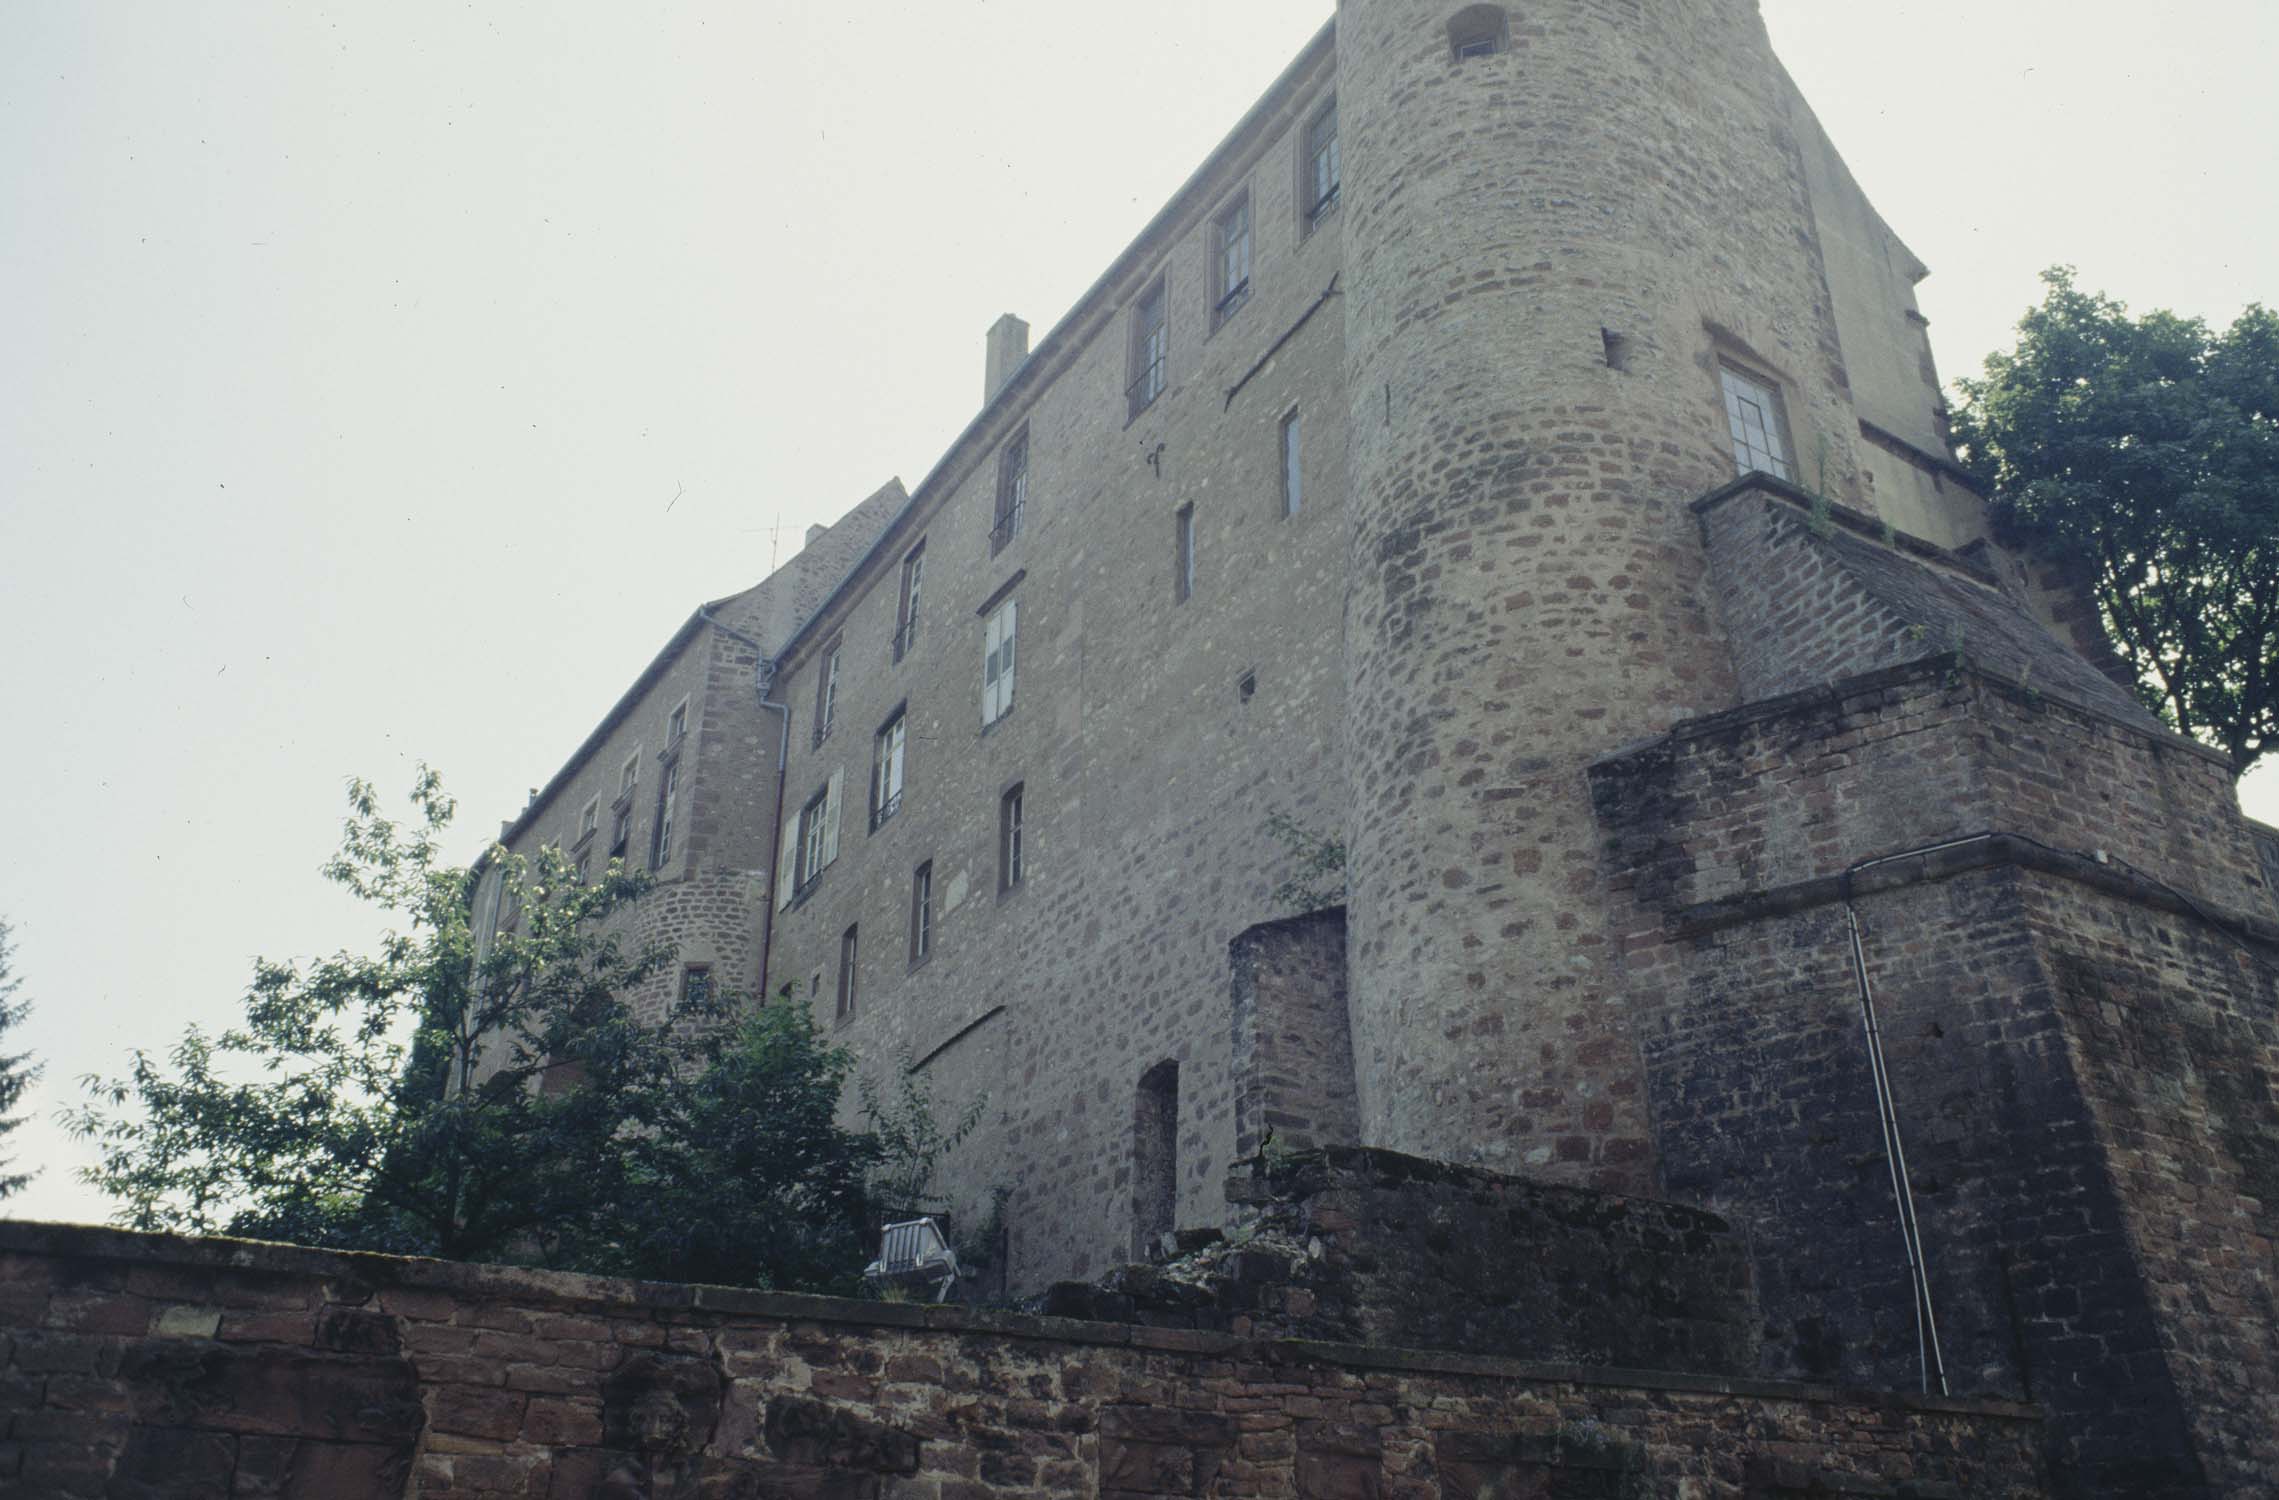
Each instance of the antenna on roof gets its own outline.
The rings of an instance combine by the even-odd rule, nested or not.
[[[776,571],[778,543],[780,538],[781,516],[779,511],[770,529],[770,574]]]

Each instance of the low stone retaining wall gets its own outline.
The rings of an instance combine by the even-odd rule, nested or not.
[[[1678,1497],[1700,1500],[1817,1495],[2022,1498],[2045,1495],[2032,1410],[1719,1378],[1603,1369],[899,1304],[868,1303],[35,1224],[1,1223],[0,1495],[164,1497],[650,1497],[1301,1496],[1332,1500],[1453,1496]]]

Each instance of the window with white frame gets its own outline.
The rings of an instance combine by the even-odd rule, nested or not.
[[[1000,816],[1000,871],[999,894],[1007,894],[1022,884],[1025,871],[1024,789],[1023,784],[1016,784],[1001,795]]]
[[[1785,419],[1778,390],[1773,383],[1728,363],[1720,363],[1723,399],[1738,470],[1744,474],[1761,471],[1783,480],[1793,479]]]
[[[897,624],[893,652],[894,660],[899,662],[915,642],[920,628],[922,584],[925,546],[922,540],[905,555],[901,571]]]
[[[909,938],[909,961],[913,966],[923,961],[930,953],[931,924],[932,864],[928,860],[916,867],[913,875]]]
[[[834,770],[824,785],[801,808],[796,817],[786,819],[778,861],[777,907],[782,909],[813,886],[822,873],[837,857],[844,771]]]
[[[1213,222],[1212,292],[1213,298],[1212,326],[1214,330],[1234,314],[1247,299],[1251,290],[1252,224],[1250,197],[1247,188],[1222,210]]]
[[[818,660],[817,689],[813,743],[819,747],[830,733],[834,723],[840,680],[842,641],[835,637],[824,649]]]
[[[1135,302],[1132,317],[1130,379],[1127,390],[1129,418],[1136,418],[1162,394],[1167,380],[1167,303],[1164,279],[1160,274]]]
[[[1307,125],[1300,160],[1300,202],[1306,229],[1310,229],[1339,202],[1341,169],[1336,104],[1332,99],[1318,111]]]
[[[870,821],[874,831],[899,812],[903,796],[906,741],[906,712],[899,707],[874,738],[874,750]]]
[[[984,728],[996,723],[1012,710],[1014,700],[1017,624],[1017,599],[1007,598],[990,612],[984,622],[981,722]]]

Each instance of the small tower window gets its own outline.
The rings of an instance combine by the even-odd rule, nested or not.
[[[1492,55],[1506,50],[1509,43],[1508,16],[1501,6],[1482,4],[1466,7],[1451,18],[1448,27],[1452,59],[1458,62]]]

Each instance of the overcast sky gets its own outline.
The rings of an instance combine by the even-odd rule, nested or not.
[[[252,961],[369,942],[371,920],[319,881],[353,773],[399,792],[425,757],[461,797],[468,855],[551,773],[697,601],[740,589],[892,474],[914,484],[979,405],[983,330],[1010,310],[1044,333],[1327,18],[1327,0],[1158,0],[1143,11],[1064,0],[866,3],[235,4],[208,0],[9,0],[0,7],[0,708],[0,915],[13,921],[32,1021],[9,1038],[49,1064],[11,1149],[45,1175],[7,1208],[25,1216],[102,1218],[106,1207],[71,1178],[79,1153],[47,1121],[83,1074],[233,1017]],[[2130,304],[2229,318],[2276,293],[2279,7],[2268,0],[2186,0],[2157,10],[2096,0],[1764,0],[1775,41],[1872,198],[1935,273],[1920,291],[1946,375],[1977,369],[2060,260]],[[2250,809],[2279,821],[2279,766],[2249,786]]]

